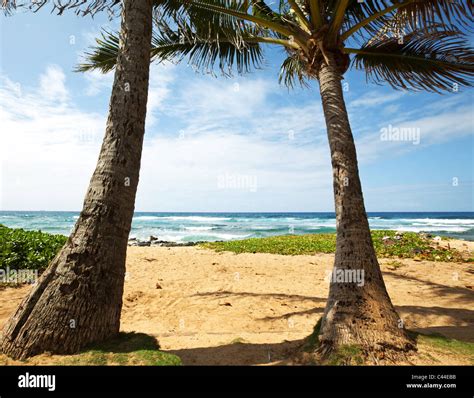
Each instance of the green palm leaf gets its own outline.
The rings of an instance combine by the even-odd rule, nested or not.
[[[467,40],[457,31],[442,30],[437,32],[413,32],[405,36],[402,43],[396,37],[389,38],[385,37],[371,42],[360,49],[346,49],[346,52],[356,54],[353,63],[356,68],[365,70],[368,78],[378,83],[387,82],[395,88],[433,91],[452,90],[454,84],[468,86],[473,84],[474,64],[474,52],[469,46]]]
[[[242,73],[261,64],[263,57],[260,43],[282,44],[289,55],[280,68],[279,81],[292,88],[297,81],[304,85],[305,79],[316,78],[317,67],[312,61],[321,62],[321,54],[310,52],[317,48],[309,40],[328,39],[333,51],[342,51],[355,55],[352,63],[353,67],[366,70],[367,78],[378,83],[387,82],[397,88],[435,91],[450,90],[454,83],[471,86],[474,60],[464,32],[464,24],[471,19],[472,4],[470,0],[366,0],[360,4],[357,0],[329,0],[315,2],[320,6],[326,25],[312,37],[308,35],[308,28],[316,26],[311,17],[311,5],[314,1],[293,0],[289,1],[280,0],[278,11],[274,11],[262,0],[160,0],[156,2],[157,18],[151,59],[179,62],[185,58],[198,69],[209,72],[216,66],[227,75],[232,67]],[[84,70],[96,68],[107,71],[113,68],[118,52],[118,36],[105,32],[97,43],[97,47],[87,54],[87,61],[77,69]],[[342,40],[334,42],[333,32],[328,32],[326,27],[334,21],[333,27],[345,32],[342,39],[353,37],[354,48],[345,48]],[[293,10],[298,6],[298,16]]]
[[[405,29],[415,30],[424,28],[433,24],[442,23],[446,28],[451,29],[462,27],[467,28],[472,27],[473,17],[473,9],[472,0],[410,0],[388,1],[377,1],[367,0],[361,3],[353,0],[346,11],[346,17],[342,30],[344,31],[343,38],[346,39],[356,33],[367,38],[367,34],[372,35],[377,31],[388,26],[392,30],[399,31]]]
[[[217,66],[224,74],[229,74],[234,67],[238,73],[248,72],[251,67],[259,68],[263,59],[263,54],[258,42],[259,37],[255,35],[256,31],[249,28],[233,36],[226,35],[222,30],[215,31],[211,29],[206,30],[194,28],[180,20],[177,29],[172,29],[165,21],[155,21],[156,27],[152,40],[151,60],[179,62],[188,57],[188,62],[201,71],[210,72]],[[119,51],[119,38],[117,34],[103,31],[101,39],[96,40],[97,45],[92,52],[86,53],[86,61],[77,67],[77,71],[83,71],[98,69],[106,73],[114,68]]]
[[[309,85],[307,80],[308,78],[305,64],[302,62],[296,54],[294,54],[287,57],[283,62],[280,68],[279,78],[278,79],[280,84],[283,84],[289,88],[294,88],[297,82],[303,87],[308,87]]]
[[[117,60],[119,49],[119,44],[120,40],[118,35],[104,30],[101,34],[101,39],[96,39],[96,45],[92,51],[84,53],[85,62],[78,65],[75,70],[79,72],[83,72],[97,69],[104,73],[111,71],[115,66]]]

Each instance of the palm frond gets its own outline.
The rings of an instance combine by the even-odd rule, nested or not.
[[[119,51],[119,47],[120,39],[118,34],[103,30],[101,33],[101,38],[95,39],[97,45],[84,54],[84,63],[79,64],[74,70],[78,72],[84,72],[92,70],[100,70],[103,74],[113,70],[116,64]]]
[[[396,1],[376,0],[369,0],[359,3],[355,0],[352,0],[347,8],[346,17],[343,27],[343,40],[355,34],[367,37],[366,35],[373,35],[376,31],[386,28],[389,24],[391,29],[401,30],[406,29],[414,31],[423,29],[437,23],[442,23],[447,29],[464,28],[472,28],[473,16],[473,7],[472,0],[402,0]]]
[[[472,28],[473,16],[473,4],[472,0],[419,0],[412,1],[402,7],[398,8],[396,14],[403,19],[414,29],[420,29],[435,22],[441,23],[448,28],[463,26]]]
[[[284,60],[281,66],[278,79],[280,84],[284,84],[287,88],[294,88],[297,82],[303,87],[309,87],[308,78],[305,65],[296,54],[291,54]]]
[[[231,35],[219,29],[196,29],[182,21],[178,30],[171,29],[167,23],[160,22],[152,41],[152,58],[161,61],[169,60],[180,63],[184,58],[188,59],[188,63],[198,70],[211,74],[216,65],[224,75],[229,75],[234,67],[239,74],[247,72],[252,68],[259,68],[263,60],[263,53],[258,41],[257,31],[251,27],[242,27],[240,32],[235,35]]]
[[[358,69],[365,69],[368,79],[378,83],[388,82],[394,88],[402,89],[423,90],[437,92],[452,90],[454,84],[469,86],[473,84],[474,68],[474,53],[466,39],[457,31],[442,30],[437,32],[416,31],[405,36],[402,41],[396,38],[381,38],[366,45],[359,49],[345,49],[346,52],[355,54],[353,65]]]
[[[156,7],[165,19],[169,18],[176,19],[181,19],[187,16],[189,20],[196,25],[203,24],[214,27],[220,26],[221,28],[238,29],[242,24],[242,20],[233,15],[224,14],[222,11],[206,8],[206,4],[210,4],[216,6],[225,10],[226,8],[233,11],[246,14],[248,6],[245,1],[229,0],[207,0],[197,1],[175,0],[155,0]]]
[[[282,19],[281,15],[275,12],[262,0],[253,0],[252,2],[251,0],[252,7],[252,11],[253,15],[260,16],[267,19],[277,21],[282,21]]]
[[[196,29],[180,20],[179,29],[172,29],[165,21],[156,21],[156,28],[153,35],[150,59],[160,62],[165,61],[179,62],[187,57],[188,63],[197,69],[211,74],[216,65],[225,75],[230,75],[233,68],[240,74],[247,72],[252,68],[259,68],[263,60],[263,54],[255,31],[250,28],[233,37],[227,35],[221,31]],[[97,40],[97,46],[90,52],[86,54],[86,61],[77,67],[77,71],[86,71],[96,69],[105,72],[112,70],[115,66],[119,50],[119,38],[118,34],[103,31],[102,38]]]
[[[48,4],[52,4],[52,12],[56,12],[58,15],[62,15],[66,10],[73,10],[78,15],[94,15],[99,12],[106,11],[111,15],[114,15],[119,8],[121,1],[119,0],[54,0],[32,0],[28,1],[6,0],[2,0],[0,8],[8,15],[18,8],[28,9],[34,12],[36,12]]]
[[[258,5],[250,15],[247,11],[249,2],[241,0],[157,0],[157,7],[161,8],[166,16],[170,16],[173,18],[187,16],[194,25],[201,24],[212,25],[212,28],[238,26],[243,23],[249,23],[261,29],[267,29],[271,31],[276,35],[282,35],[285,37],[293,36],[295,32],[300,29],[298,25],[281,18],[280,14],[274,12],[261,0],[250,2]]]

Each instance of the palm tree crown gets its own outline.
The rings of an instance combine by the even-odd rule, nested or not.
[[[467,36],[472,18],[472,2],[468,0],[280,0],[278,9],[272,9],[262,0],[157,0],[155,10],[156,16],[151,58],[161,61],[170,60],[179,61],[187,57],[191,64],[204,71],[212,70],[216,64],[225,74],[234,66],[240,74],[253,66],[259,66],[263,58],[262,43],[283,46],[287,55],[281,66],[280,81],[291,87],[297,82],[304,84],[308,78],[316,78],[321,62],[332,60],[343,75],[349,67],[365,70],[368,79],[378,83],[386,82],[396,88],[433,91],[452,90],[454,85],[471,85],[474,68],[474,54],[468,43]],[[103,32],[102,38],[97,40],[97,46],[87,54],[87,59],[78,69],[82,71],[97,68],[105,72],[114,67],[119,48],[119,35],[111,32]]]

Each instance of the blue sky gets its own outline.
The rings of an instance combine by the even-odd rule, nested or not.
[[[277,83],[278,70],[283,57],[282,51],[268,47],[266,64],[262,70],[228,79],[195,73],[188,65],[154,65],[152,69],[145,144],[136,209],[140,211],[334,211],[329,152],[317,85],[290,91]],[[59,18],[45,9],[37,14],[20,13],[8,18],[1,16],[0,102],[1,136],[0,210],[79,210],[97,158],[105,126],[112,76],[97,73],[79,74],[71,71],[103,26],[115,26],[104,15],[82,18],[68,12]],[[361,175],[367,211],[473,211],[473,90],[461,88],[458,92],[444,95],[395,91],[388,86],[367,85],[364,73],[352,71],[346,75],[346,100],[358,151]],[[381,139],[382,130],[406,127],[419,134],[419,139],[399,141]]]

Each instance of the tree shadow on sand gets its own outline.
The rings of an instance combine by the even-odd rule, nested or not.
[[[106,340],[102,342],[90,345],[77,354],[67,357],[60,365],[146,365],[151,366],[180,365],[181,362],[179,358],[169,353],[160,351],[158,342],[154,336],[142,333],[128,332],[120,332],[117,336]]]
[[[450,295],[455,296],[456,301],[468,304],[474,302],[474,291],[466,287],[458,286],[449,286],[430,281],[417,278],[413,276],[402,275],[392,272],[385,271],[383,275],[388,275],[396,279],[400,279],[408,282],[419,283],[429,286],[441,297],[446,297]]]
[[[409,318],[413,316],[420,318],[425,318],[431,316],[439,318],[448,317],[450,320],[451,326],[438,326],[420,327],[412,326],[412,329],[425,334],[439,333],[447,337],[466,342],[474,342],[474,311],[470,309],[434,306],[412,305],[394,306],[401,316]],[[445,298],[452,299],[453,303],[464,304],[470,304],[474,303],[474,293],[471,289],[461,286],[451,286],[420,279],[412,276],[402,275],[391,272],[384,272],[396,279],[414,283],[421,283],[432,288],[435,294]]]
[[[194,294],[193,296],[198,296],[207,297],[211,296],[223,298],[234,296],[247,297],[259,297],[290,300],[297,301],[307,300],[319,302],[324,302],[328,299],[317,297],[292,294],[276,293],[265,293],[245,292],[223,291],[215,291],[213,292],[202,292]]]
[[[96,344],[89,345],[84,351],[89,351],[91,350],[114,353],[128,353],[141,350],[159,350],[160,348],[159,344],[155,337],[144,333],[130,332],[120,332],[117,336]]]
[[[202,347],[167,351],[167,353],[173,354],[181,358],[183,365],[282,365],[289,364],[289,359],[304,343],[304,339],[290,341],[284,341],[280,343],[268,344],[253,344],[240,341],[213,347]]]

